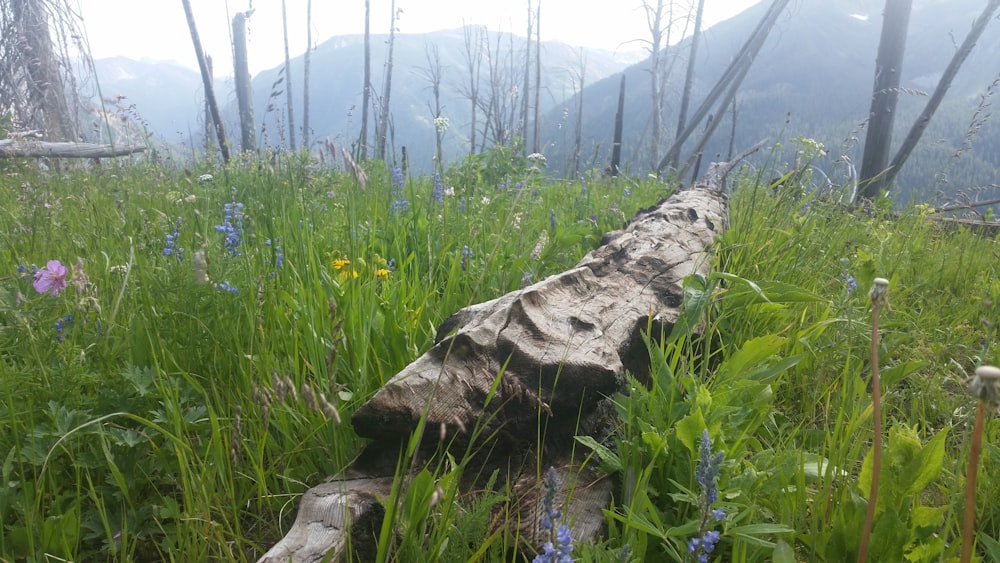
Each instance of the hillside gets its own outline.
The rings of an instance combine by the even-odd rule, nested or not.
[[[796,2],[782,15],[737,95],[736,147],[746,147],[763,138],[788,145],[788,139],[799,135],[821,140],[832,153],[823,165],[828,173],[843,180],[847,168],[831,161],[844,154],[859,164],[864,121],[868,112],[875,57],[881,26],[881,0],[832,0],[821,2]],[[941,109],[899,178],[899,198],[934,196],[935,175],[949,171],[950,184],[940,183],[938,187],[964,188],[994,183],[1000,175],[1000,128],[988,121],[972,140],[972,148],[955,163],[953,156],[962,143],[980,98],[996,76],[995,54],[1000,51],[1000,25],[994,22],[964,65]],[[894,140],[898,143],[927,99],[931,90],[983,4],[975,0],[922,0],[914,4],[901,83],[907,93],[901,94]],[[697,63],[692,108],[697,106],[766,10],[764,3],[706,30]],[[624,163],[637,173],[649,169],[645,132],[650,113],[648,61],[627,68]],[[584,91],[584,154],[599,154],[596,167],[606,164],[620,75],[605,79]],[[667,89],[664,123],[672,139],[689,44],[688,40],[668,51],[667,56],[677,58]],[[705,152],[711,158],[728,153],[731,113],[727,112],[723,123]],[[564,160],[560,134],[548,130],[546,146],[553,160]],[[546,116],[550,120],[577,104],[573,98]],[[761,156],[786,162],[793,154]]]
[[[427,46],[437,45],[442,71],[441,99],[442,113],[450,122],[444,138],[446,161],[467,153],[470,135],[471,105],[465,93],[468,88],[465,37],[462,28],[425,34],[400,34],[396,36],[390,105],[395,148],[407,147],[413,168],[427,170],[431,167],[435,134],[431,83],[425,75],[429,66]],[[334,37],[318,46],[312,53],[310,87],[312,100],[310,120],[311,137],[315,140],[327,138],[338,144],[350,144],[356,141],[360,126],[363,76],[363,35]],[[524,38],[489,31],[481,65],[481,104],[485,104],[491,85],[489,59],[496,60],[496,86],[508,108],[519,102],[518,91],[523,71],[519,67],[524,57]],[[573,93],[574,73],[578,72],[581,50],[563,43],[542,40],[542,66],[543,88],[540,104],[542,113],[550,112]],[[287,120],[284,89],[280,67],[259,73],[253,80],[255,112],[259,133],[263,124],[267,135],[258,141],[265,146],[281,146]],[[626,65],[611,52],[584,48],[587,83],[594,82],[622,70]],[[371,43],[373,99],[381,97],[388,36],[372,34]],[[302,59],[299,55],[291,63],[296,120],[301,120]],[[235,103],[227,108],[227,115],[235,116]],[[483,110],[479,108],[477,119],[481,130]]]

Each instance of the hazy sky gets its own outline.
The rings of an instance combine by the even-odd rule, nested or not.
[[[130,58],[174,61],[190,68],[198,68],[180,0],[74,0],[83,20],[93,57],[126,56]],[[541,0],[541,34],[543,40],[560,40],[572,45],[629,51],[641,50],[644,44],[632,40],[649,37],[642,0],[617,0],[600,5],[594,0]],[[213,57],[217,75],[232,75],[230,36],[232,14],[254,7],[255,11],[249,21],[248,44],[251,73],[280,65],[284,57],[280,0],[191,0],[194,14],[204,50]],[[396,0],[396,6],[401,12],[396,22],[399,33],[417,33],[461,27],[465,23],[483,24],[491,30],[511,31],[523,35],[526,29],[527,2],[511,0]],[[363,33],[364,0],[316,0],[312,3],[313,45],[336,35]],[[306,45],[306,0],[286,0],[289,23],[289,48],[293,57],[304,52]],[[704,20],[707,26],[734,15],[761,0],[706,0]],[[390,0],[371,0],[371,33],[388,32],[390,18]],[[694,0],[674,1],[680,7]]]

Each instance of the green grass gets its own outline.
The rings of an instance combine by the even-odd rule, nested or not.
[[[436,202],[432,178],[408,178],[394,191],[390,172],[372,165],[365,190],[349,176],[291,163],[276,170],[232,167],[204,185],[178,172],[140,165],[44,175],[14,168],[0,177],[0,559],[254,561],[289,529],[301,493],[347,466],[363,445],[348,423],[350,415],[391,377],[431,345],[438,324],[463,306],[487,300],[568,268],[634,213],[668,195],[661,183],[595,179],[558,183],[507,161],[498,151],[445,174],[455,193]],[[652,384],[613,398],[624,422],[610,449],[584,440],[578,449],[615,476],[616,507],[608,507],[608,540],[573,551],[581,560],[618,561],[625,545],[633,561],[689,561],[688,540],[715,528],[721,537],[712,556],[721,561],[852,560],[865,511],[871,427],[868,289],[874,276],[890,279],[890,308],[881,314],[881,352],[890,475],[884,473],[875,528],[882,560],[937,561],[957,557],[969,426],[974,410],[963,383],[977,365],[1000,363],[995,345],[1000,291],[994,238],[938,225],[915,209],[861,215],[801,193],[772,192],[747,175],[734,191],[730,229],[719,240],[711,277],[688,279],[684,324],[668,335],[648,335]],[[514,560],[514,540],[488,526],[511,494],[500,482],[475,499],[459,487],[466,459],[429,466],[392,500],[381,559],[406,561],[417,550],[443,560]],[[989,420],[979,484],[979,555],[997,558],[1000,509],[987,500],[1000,494],[998,423]],[[726,456],[718,477],[719,501],[708,508],[695,477],[703,430]],[[54,259],[71,266],[80,257],[87,279],[74,270],[68,288],[55,297],[33,290],[31,268]],[[236,254],[225,247],[224,205],[242,203],[243,220]],[[184,259],[162,252],[175,229]],[[705,521],[705,509],[722,507],[726,518]],[[305,399],[322,394],[337,414]],[[199,251],[207,264],[208,284],[199,280]],[[393,202],[404,198],[408,207],[392,216]],[[859,285],[848,293],[847,274]]]

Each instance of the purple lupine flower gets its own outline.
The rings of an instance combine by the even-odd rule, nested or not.
[[[432,194],[432,198],[435,202],[440,203],[444,200],[444,190],[440,175],[438,172],[435,172],[434,177],[434,188]]]

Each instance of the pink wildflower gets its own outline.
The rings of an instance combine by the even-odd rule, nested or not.
[[[67,287],[67,268],[57,260],[51,260],[47,262],[46,267],[39,270],[35,275],[33,286],[39,293],[48,293],[53,296],[57,296],[59,292]]]

